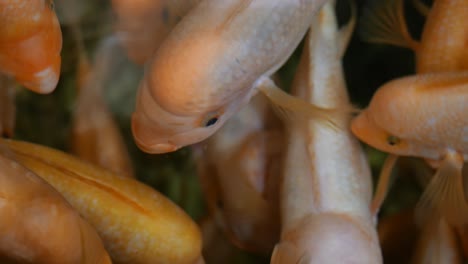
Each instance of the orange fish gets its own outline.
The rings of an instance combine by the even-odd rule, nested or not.
[[[383,1],[374,1],[379,3],[371,7],[363,14],[361,35],[368,41],[383,43],[406,47],[413,49],[416,54],[416,71],[420,73],[448,71],[468,70],[468,1],[464,0],[435,0],[433,5],[427,15],[427,19],[424,27],[421,39],[419,42],[413,39],[409,33],[405,24],[403,12],[403,0],[387,0]]]
[[[0,144],[5,144],[11,149],[17,161],[43,179],[58,191],[97,231],[112,258],[118,263],[125,264],[151,264],[160,263],[189,264],[202,263],[201,250],[201,234],[198,226],[184,211],[158,192],[142,183],[130,178],[122,177],[63,152],[42,146],[25,142],[0,139]]]
[[[0,244],[0,262],[5,263],[6,259],[19,261],[13,263],[45,263],[56,264],[63,263],[78,264],[83,263],[110,264],[111,260],[103,245],[101,239],[94,228],[80,216],[62,196],[53,188],[38,176],[9,157],[14,155],[2,144],[0,158],[0,231],[1,235]]]
[[[376,92],[369,105],[352,123],[351,128],[354,134],[361,140],[375,148],[395,155],[410,156],[423,158],[438,169],[425,191],[421,199],[419,213],[428,212],[439,214],[445,217],[450,224],[462,224],[468,222],[468,206],[465,200],[465,192],[463,188],[462,170],[463,162],[468,160],[468,71],[457,73],[437,73],[405,77],[387,83]]]
[[[12,76],[20,83],[29,89],[39,93],[49,93],[54,90],[59,80],[61,59],[60,54],[62,43],[62,37],[59,23],[53,9],[53,2],[49,0],[36,0],[28,1],[6,0],[0,2],[0,72],[7,75]]]

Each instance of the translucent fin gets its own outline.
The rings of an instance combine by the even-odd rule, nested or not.
[[[354,31],[357,19],[357,9],[356,4],[354,0],[350,0],[350,4],[351,16],[347,24],[346,24],[339,30],[338,34],[339,54],[340,58],[344,57],[344,53],[345,53]]]
[[[419,224],[425,223],[425,219],[436,217],[444,217],[448,223],[455,226],[459,226],[468,223],[468,206],[465,199],[462,174],[463,159],[456,154],[450,154],[441,162],[440,166],[426,188],[418,204],[416,212],[416,219]]]
[[[340,124],[336,121],[339,120],[345,115],[350,115],[358,110],[351,106],[338,109],[324,108],[311,104],[299,98],[293,96],[287,93],[276,86],[272,80],[268,78],[263,78],[257,86],[257,87],[272,103],[272,108],[285,123],[297,122],[297,119],[305,119],[303,120],[311,119],[316,120],[335,130],[348,129],[344,124]]]
[[[412,3],[416,10],[422,15],[426,17],[427,17],[428,14],[430,10],[430,7],[420,0],[413,0]]]
[[[382,167],[377,186],[375,194],[370,207],[371,213],[374,217],[377,214],[383,203],[390,187],[390,180],[392,171],[399,156],[390,154],[387,157]]]
[[[411,37],[407,29],[404,17],[403,0],[375,0],[370,6],[364,9],[360,25],[360,35],[364,41],[394,45],[413,49],[416,50],[420,44]]]

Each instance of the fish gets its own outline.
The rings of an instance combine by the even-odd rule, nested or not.
[[[279,231],[278,189],[281,170],[282,151],[284,144],[284,135],[281,122],[274,114],[264,97],[257,95],[243,108],[238,112],[214,135],[203,144],[196,145],[192,147],[197,166],[198,173],[208,207],[209,214],[231,242],[238,247],[252,252],[265,253],[270,253],[279,238]]]
[[[3,143],[0,147],[0,215],[0,231],[2,235],[0,241],[0,261],[3,263],[11,261],[15,263],[47,263],[56,264],[63,263],[78,264],[85,263],[108,264],[112,263],[110,258],[99,236],[93,227],[81,217],[79,213],[53,188],[36,174],[24,167],[15,159],[15,155]]]
[[[190,9],[192,9],[201,0],[140,0],[136,1],[132,0],[111,0],[112,6],[115,17],[114,26],[117,37],[124,47],[130,59],[136,63],[142,65],[148,60],[174,27]]]
[[[54,3],[50,0],[36,0],[28,1],[6,0],[0,2],[0,73],[14,78],[18,83],[35,92],[43,94],[51,93],[56,88],[60,75],[62,39],[60,26],[56,15],[54,11]]]
[[[260,92],[269,99],[276,110],[286,119],[315,119],[333,126],[332,116],[348,111],[348,109],[326,109],[315,106],[298,99],[279,89],[269,76],[275,72],[288,58],[299,44],[325,0],[304,0],[280,1],[258,0],[231,0],[225,1],[208,0],[198,3],[176,26],[161,45],[149,62],[138,90],[136,108],[132,116],[132,131],[136,143],[143,151],[154,154],[172,152],[182,147],[200,142],[214,134],[218,129],[256,94]]]
[[[47,147],[36,144],[21,141],[0,139],[0,144],[5,144],[12,152],[19,163],[33,172],[53,187],[96,229],[111,257],[116,263],[129,264],[153,264],[164,263],[187,264],[203,263],[201,234],[198,226],[184,211],[167,198],[152,188],[134,179],[123,177],[100,167],[91,164],[69,154]]]
[[[370,169],[358,140],[352,135],[349,129],[341,130],[332,129],[324,124],[310,120],[306,122],[293,122],[285,124],[287,134],[284,167],[280,189],[281,240],[275,246],[270,263],[274,264],[349,263],[383,263],[375,225],[375,220],[369,209],[372,193],[372,182]],[[350,104],[342,67],[342,59],[354,27],[356,17],[354,5],[350,21],[342,27],[338,27],[333,1],[329,1],[323,7],[310,29],[293,83],[292,94],[312,103],[329,108]],[[352,116],[336,116],[335,122],[348,127]]]
[[[351,123],[351,129],[354,135],[365,143],[377,149],[395,156],[406,156],[422,158],[437,170],[424,192],[419,203],[417,211],[417,217],[421,222],[424,218],[437,216],[444,217],[449,224],[456,226],[462,225],[468,221],[468,206],[465,200],[465,192],[463,186],[462,168],[464,163],[468,158],[468,96],[468,72],[441,72],[413,75],[399,78],[391,81],[380,87],[374,95],[368,107],[359,114]]]
[[[468,70],[468,30],[466,29],[468,13],[468,2],[464,0],[435,0],[433,5],[429,11],[420,11],[423,12],[428,12],[420,41],[415,40],[409,32],[405,23],[403,5],[403,0],[387,0],[383,1],[375,1],[375,4],[369,6],[364,12],[361,25],[362,25],[360,33],[364,40],[371,42],[389,44],[412,49],[415,53],[416,59],[416,72],[420,73],[439,72],[443,71],[447,72],[463,70]],[[425,10],[423,4],[419,1],[414,1],[419,10]]]

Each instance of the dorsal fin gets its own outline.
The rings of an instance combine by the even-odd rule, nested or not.
[[[390,187],[390,179],[392,174],[392,170],[399,156],[395,155],[389,154],[384,163],[382,167],[381,172],[379,177],[375,194],[370,207],[371,213],[374,217],[378,212],[385,199],[387,194]]]
[[[403,0],[376,0],[364,9],[360,25],[360,35],[364,41],[387,44],[409,48],[414,50],[418,50],[419,43],[412,38],[409,33],[404,19]]]

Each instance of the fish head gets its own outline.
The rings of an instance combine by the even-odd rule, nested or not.
[[[247,103],[238,104],[240,101],[235,98],[230,102],[226,102],[223,106],[215,103],[202,108],[200,107],[201,111],[190,111],[176,112],[155,100],[150,91],[145,86],[145,82],[142,82],[143,87],[140,87],[137,97],[137,105],[132,117],[132,131],[135,141],[139,148],[148,153],[157,154],[171,152],[175,151],[182,147],[200,142],[211,136],[243,105]]]
[[[23,34],[15,37],[11,35],[11,41],[15,44],[15,48],[5,54],[5,63],[3,66],[6,70],[7,74],[14,76],[17,82],[29,89],[37,93],[46,94],[52,92],[57,85],[60,76],[61,58],[60,54],[62,47],[62,35],[59,22],[54,11],[53,2],[44,0],[42,8],[38,8],[37,13],[39,11],[38,20],[35,24],[30,21],[23,23],[16,23],[14,27],[19,28],[30,27],[34,29],[27,36]]]
[[[393,134],[380,126],[373,120],[369,110],[365,110],[351,121],[351,130],[354,135],[360,140],[374,148],[375,148],[381,151],[398,155],[407,155],[412,152],[411,149],[412,145],[406,140]]]

